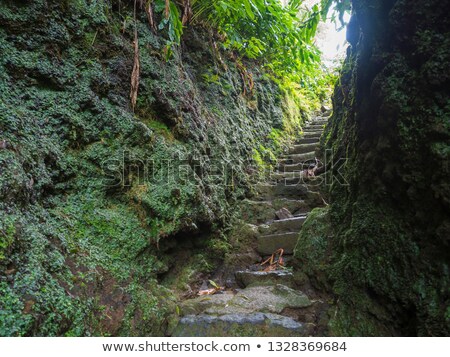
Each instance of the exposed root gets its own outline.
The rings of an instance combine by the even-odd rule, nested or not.
[[[157,31],[156,22],[155,22],[153,10],[152,5],[152,1],[149,1],[147,5],[145,5],[145,11],[147,15],[148,20],[150,27],[155,34]],[[140,1],[143,2],[143,0]]]
[[[191,1],[189,0],[183,0],[183,10],[182,25],[184,26],[190,22],[192,18],[193,12],[192,13]]]
[[[135,25],[134,42],[133,40],[134,52],[134,61],[133,68],[131,76],[131,85],[130,96],[131,106],[134,113],[137,100],[139,84],[140,76],[140,69],[139,48],[138,37],[136,25],[136,0],[135,0],[134,17]]]

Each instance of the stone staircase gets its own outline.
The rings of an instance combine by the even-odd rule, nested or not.
[[[247,200],[242,218],[254,229],[256,238],[255,247],[258,262],[232,272],[233,278],[225,290],[212,295],[202,296],[184,301],[180,307],[181,318],[172,335],[177,336],[310,336],[316,331],[317,315],[314,311],[322,303],[309,297],[297,287],[293,270],[288,266],[295,248],[300,230],[310,210],[323,204],[320,194],[315,192],[314,179],[307,171],[315,167],[319,140],[327,119],[318,116],[304,128],[304,132],[300,139],[292,146],[287,154],[279,159],[278,170],[270,175],[267,182],[257,185],[257,195],[251,200]],[[265,271],[260,263],[281,248],[283,249],[283,260],[287,266],[276,265],[276,270]]]

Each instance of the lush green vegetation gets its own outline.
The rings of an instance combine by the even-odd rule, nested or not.
[[[303,93],[307,98],[302,98],[302,102],[312,101],[312,109],[330,95],[327,89],[331,88],[335,76],[320,64],[320,53],[314,44],[314,40],[319,22],[325,19],[330,12],[335,21],[340,21],[343,26],[343,14],[350,9],[350,0],[322,0],[308,10],[304,5],[302,0],[292,0],[285,6],[278,0],[198,0],[176,2],[171,0],[156,0],[148,4],[145,11],[152,12],[152,3],[155,12],[163,16],[158,28],[166,30],[168,36],[166,54],[172,54],[171,47],[179,45],[183,32],[183,25],[192,24],[202,24],[217,34],[211,37],[212,44],[232,52],[237,63],[242,63],[243,59],[254,59],[285,87],[294,89],[296,94]],[[246,78],[251,91],[251,76]]]
[[[189,1],[155,0],[147,3],[145,10],[152,17],[151,26],[153,22],[153,11],[161,15],[161,21],[157,29],[166,31],[167,40],[164,54],[167,60],[173,53],[173,49],[179,45],[183,35],[183,27],[200,25],[209,28],[211,46],[216,49],[216,54],[225,72],[227,67],[220,56],[220,49],[229,52],[240,71],[244,82],[244,94],[252,92],[254,85],[252,74],[248,73],[243,62],[247,60],[254,60],[270,79],[277,83],[283,94],[283,105],[287,118],[281,132],[273,131],[269,138],[271,142],[267,148],[261,145],[255,148],[253,157],[257,167],[264,171],[274,163],[274,152],[281,149],[283,140],[295,132],[306,114],[318,109],[320,105],[328,101],[338,74],[323,66],[320,61],[320,52],[314,44],[314,40],[319,22],[331,14],[333,20],[344,25],[343,14],[350,9],[350,0],[321,0],[310,9],[305,7],[302,0],[291,0],[285,7],[280,0],[195,0]],[[209,83],[220,84],[220,74],[218,69],[204,74],[203,78]]]
[[[252,183],[247,169],[250,163],[264,167],[274,159],[274,155],[325,97],[334,76],[323,72],[311,41],[322,9],[316,8],[297,17],[301,2],[292,2],[286,10],[275,1],[226,2],[191,1],[191,14],[180,1],[136,1],[38,0],[27,3],[0,1],[0,159],[0,335],[161,335],[168,332],[176,317],[175,294],[172,290],[183,289],[197,271],[211,269],[210,255],[224,256],[229,244],[223,232],[232,219],[234,203],[244,197]],[[201,239],[207,253],[192,252],[183,271],[173,273],[174,260],[168,253],[172,237],[196,236],[204,226],[209,234]],[[194,181],[179,177],[165,186],[155,176],[142,185],[135,165],[139,158],[152,163],[157,175],[162,172],[168,159],[187,168]],[[139,91],[134,112],[130,108],[129,87],[134,51],[131,45],[136,35],[139,40],[140,74]],[[126,175],[126,184],[105,187],[105,162],[120,162]],[[234,180],[219,181],[215,172],[214,162],[233,166]],[[195,165],[201,165],[204,172],[194,173]]]

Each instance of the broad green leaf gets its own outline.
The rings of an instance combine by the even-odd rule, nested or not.
[[[255,18],[255,16],[253,12],[252,13],[252,8],[250,3],[249,1],[251,0],[244,0],[243,3],[244,7],[248,17],[252,20],[256,19]]]

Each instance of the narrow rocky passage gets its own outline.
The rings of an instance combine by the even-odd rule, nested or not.
[[[279,159],[277,171],[273,172],[265,182],[258,185],[255,197],[245,202],[242,211],[242,218],[254,233],[254,245],[245,255],[244,262],[252,260],[254,264],[238,265],[229,267],[224,279],[226,288],[211,295],[205,295],[184,301],[180,308],[181,319],[174,332],[174,336],[307,336],[316,334],[323,317],[324,303],[313,290],[300,284],[296,278],[297,271],[291,264],[299,233],[304,222],[312,209],[325,204],[317,188],[317,175],[324,171],[319,159],[321,155],[318,151],[319,140],[327,120],[325,117],[317,117],[307,124],[301,137],[290,149],[288,153]]]

